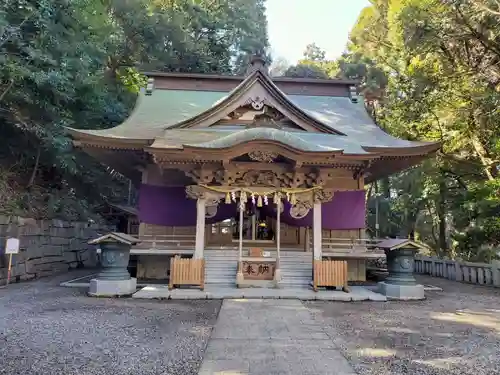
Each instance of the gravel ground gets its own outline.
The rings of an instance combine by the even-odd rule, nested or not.
[[[220,308],[220,301],[143,301],[127,299],[103,299],[86,297],[85,290],[59,287],[58,283],[83,275],[75,272],[68,275],[19,284],[12,284],[6,289],[0,289],[0,374],[56,375],[117,374],[121,375],[162,374],[196,374],[201,363],[203,352]]]
[[[427,300],[418,302],[354,303],[334,303],[312,302],[306,303],[318,320],[324,322],[328,334],[339,347],[358,373],[362,375],[399,375],[403,374],[448,375],[487,375],[500,374],[500,290],[486,287],[475,286],[431,277],[420,277],[420,283],[442,287],[443,292],[426,292]]]

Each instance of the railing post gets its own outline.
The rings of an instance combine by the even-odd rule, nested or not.
[[[493,284],[494,287],[500,287],[500,261],[497,260],[493,260],[491,263],[491,268]]]
[[[460,262],[456,260],[455,261],[455,280],[458,281],[463,281],[463,276]]]

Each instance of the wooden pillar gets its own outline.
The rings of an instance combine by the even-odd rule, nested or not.
[[[245,205],[240,203],[239,220],[239,261],[241,261],[243,256],[243,220],[244,206]]]
[[[239,207],[240,211],[239,212],[239,241],[238,252],[239,250],[238,257],[238,265],[237,270],[236,281],[237,285],[239,285],[244,282],[243,270],[242,269],[243,246],[243,214],[245,207],[245,203],[247,202],[242,202],[240,197]]]
[[[311,250],[310,237],[310,229],[311,228],[307,227],[305,229],[305,252],[309,252]]]
[[[203,259],[203,255],[205,243],[205,226],[206,204],[206,200],[203,198],[198,198],[197,203],[197,214],[196,229],[195,252],[193,258],[196,259]]]
[[[277,208],[276,235],[276,246],[277,252],[276,267],[279,268],[280,252],[280,245],[281,229],[280,218],[281,210],[281,206],[282,204],[281,199],[278,199],[277,204]]]
[[[313,209],[313,256],[314,260],[322,260],[322,223],[321,206],[321,202],[314,202]]]
[[[252,237],[251,238],[252,240],[256,240],[256,213],[254,213],[251,218],[251,223],[252,227],[251,234]]]

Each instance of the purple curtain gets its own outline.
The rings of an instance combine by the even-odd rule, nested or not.
[[[166,187],[142,184],[139,193],[139,219],[144,223],[168,226],[196,226],[196,201],[186,197],[185,187]],[[336,192],[332,201],[322,205],[322,229],[357,229],[365,227],[365,196],[364,191],[347,191],[343,192]],[[236,203],[226,204],[221,202],[218,207],[217,214],[212,218],[205,220],[208,224],[222,221],[237,216]],[[312,226],[312,209],[304,219],[294,219],[289,215],[290,204],[286,201],[281,219],[284,223],[295,226]],[[271,217],[277,216],[271,199],[270,204],[261,208],[264,214]]]
[[[365,228],[365,195],[364,191],[343,191],[334,193],[332,201],[322,204],[322,229],[334,229],[341,230]],[[289,225],[304,227],[312,227],[313,217],[312,209],[303,219],[295,219],[290,216],[290,203],[284,201],[284,210],[280,217],[281,221]],[[264,210],[265,215],[271,217],[276,217],[275,204],[267,206]]]
[[[196,226],[196,200],[190,199],[186,196],[185,187],[167,187],[142,184],[139,191],[139,218],[141,222],[152,224],[168,226]],[[221,203],[218,207],[216,215],[212,218],[206,220],[207,224],[219,222],[230,218],[236,215],[236,204],[225,204]]]

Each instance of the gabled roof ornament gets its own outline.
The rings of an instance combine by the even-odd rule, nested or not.
[[[246,71],[246,77],[255,71],[259,70],[263,73],[267,75],[269,74],[268,69],[267,60],[263,53],[257,53],[251,57],[251,59]]]

